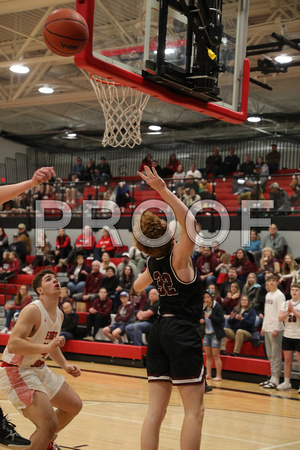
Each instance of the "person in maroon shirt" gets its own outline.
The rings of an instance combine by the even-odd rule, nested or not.
[[[0,267],[0,280],[4,280],[6,278],[10,278],[15,275],[19,275],[18,274],[20,270],[20,261],[16,252],[9,252],[9,264],[7,268]]]
[[[105,288],[100,288],[99,292],[93,303],[92,307],[89,310],[86,323],[87,325],[87,336],[83,338],[83,340],[94,341],[99,329],[106,327],[111,323],[111,312],[113,303],[111,299],[107,297],[107,292]],[[93,328],[93,334],[92,331],[92,326]]]
[[[238,278],[242,283],[243,287],[246,282],[247,277],[249,273],[253,271],[253,266],[245,251],[240,248],[236,251],[236,255],[232,263],[232,267],[236,267],[237,271]]]
[[[221,256],[221,255],[226,253],[225,250],[221,249],[220,248],[219,243],[216,241],[215,240],[212,244],[213,251],[219,260]]]
[[[122,335],[125,333],[125,329],[127,325],[134,322],[134,309],[133,305],[129,301],[129,296],[128,292],[124,291],[120,293],[120,297],[122,304],[118,309],[115,319],[115,323],[111,325],[104,328],[102,333],[107,337],[113,342],[121,344],[123,343],[122,339]]]
[[[100,239],[95,246],[94,251],[94,259],[100,261],[102,257],[102,254],[105,252],[109,253],[110,256],[113,256],[115,252],[115,248],[112,240],[108,231],[106,227],[103,227],[102,234],[101,238]]]
[[[82,302],[93,301],[98,295],[99,289],[101,283],[105,276],[100,272],[100,262],[95,259],[92,263],[92,271],[87,275],[84,287],[83,286],[83,291],[73,295],[72,297],[73,301],[78,302]]]
[[[202,282],[207,288],[209,284],[216,284],[216,277],[214,276],[215,270],[219,263],[217,256],[213,253],[210,247],[203,247],[202,255],[198,258],[196,262],[196,266],[200,275]]]

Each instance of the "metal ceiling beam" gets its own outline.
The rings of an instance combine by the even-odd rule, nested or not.
[[[50,6],[59,7],[60,5],[64,5],[70,3],[74,9],[74,0],[70,1],[71,0],[8,0],[4,2],[1,2],[0,15],[16,13],[37,9],[46,8]]]
[[[47,96],[43,96],[43,99],[39,96],[30,98],[18,99],[16,101],[0,102],[0,109],[12,108],[14,109],[22,107],[26,108],[29,107],[42,105],[51,105],[55,104],[84,102],[89,101],[93,101],[98,102],[93,91],[89,92],[79,92],[75,94],[74,93],[59,95],[52,94]]]

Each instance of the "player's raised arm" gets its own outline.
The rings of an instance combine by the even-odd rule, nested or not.
[[[55,177],[55,172],[53,167],[42,167],[36,171],[31,179],[26,181],[21,182],[16,184],[1,186],[0,189],[0,204],[1,204],[17,196],[23,192],[44,182],[48,182],[52,177]]]
[[[196,241],[195,219],[193,215],[189,210],[185,204],[168,189],[164,181],[158,175],[154,167],[151,169],[145,165],[145,174],[138,172],[139,176],[141,176],[147,184],[158,192],[162,198],[173,210],[177,220],[182,227],[180,239],[181,244],[180,246],[185,255],[190,255]]]

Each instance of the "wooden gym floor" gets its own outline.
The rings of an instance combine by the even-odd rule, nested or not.
[[[216,387],[212,392],[205,394],[205,414],[201,449],[262,450],[281,449],[300,450],[300,396],[295,389],[285,392],[267,391],[255,384],[228,380],[220,382],[209,382]],[[140,433],[144,416],[147,408],[147,386],[146,373],[144,369],[79,362],[82,372],[81,378],[75,379],[66,375],[66,380],[81,396],[84,406],[79,416],[64,430],[60,433],[57,442],[63,449],[104,450],[119,449],[138,450]],[[168,410],[161,431],[160,450],[178,450],[180,430],[183,417],[183,411],[178,391],[174,388]],[[28,436],[34,429],[31,423],[18,413],[0,392],[1,405],[5,414],[9,413],[10,420],[17,425],[17,430],[24,436]],[[49,365],[55,373],[64,373],[61,369],[56,368],[54,363],[50,360]]]

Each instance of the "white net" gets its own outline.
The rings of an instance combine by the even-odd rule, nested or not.
[[[142,142],[140,131],[140,126],[143,112],[149,98],[149,95],[131,88],[95,76],[90,73],[90,79],[98,100],[103,110],[105,118],[105,130],[102,142],[103,146],[120,147],[128,147],[132,148]]]

